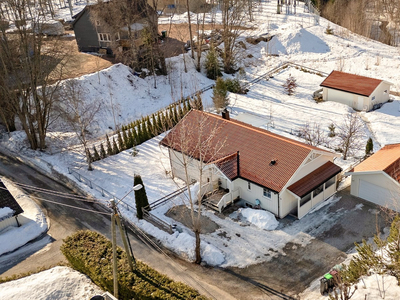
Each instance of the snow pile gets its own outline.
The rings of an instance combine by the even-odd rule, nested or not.
[[[279,223],[273,214],[267,211],[263,210],[257,210],[249,208],[244,208],[239,210],[240,213],[242,217],[243,217],[249,222],[257,227],[261,229],[268,230],[274,230],[278,227]]]
[[[2,299],[13,299],[36,300],[57,300],[61,299],[78,300],[84,300],[103,293],[100,288],[93,284],[88,277],[68,267],[54,267],[54,268],[20,279],[0,284],[0,294]]]
[[[11,208],[7,207],[2,207],[4,208],[0,208],[0,220],[7,218],[13,214],[14,212]]]
[[[39,236],[47,230],[47,224],[45,216],[36,203],[20,190],[10,183],[9,181],[2,179],[5,185],[20,205],[24,211],[19,217],[18,219],[21,225],[20,227],[9,226],[0,233],[0,255],[14,250],[24,245]]]

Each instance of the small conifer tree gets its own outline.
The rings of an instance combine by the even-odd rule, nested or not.
[[[137,141],[137,145],[141,144],[144,140],[143,139],[143,133],[141,123],[139,123],[136,128],[137,128],[137,137],[138,137]]]
[[[177,109],[177,105],[175,105],[173,111],[173,120],[174,126],[178,123],[179,119],[178,111]]]
[[[283,86],[285,90],[288,95],[293,95],[297,86],[296,80],[290,73],[289,76],[286,80],[286,82],[281,86]]]
[[[190,109],[190,98],[189,99],[188,97],[184,103],[184,112],[185,114],[190,111],[191,107]]]
[[[197,93],[194,97],[192,101],[193,101],[192,106],[193,108],[201,111],[203,110],[203,106],[202,99],[200,93]]]
[[[152,126],[153,124],[152,134],[153,136],[157,136],[160,132],[158,126],[156,118],[156,115],[154,114],[152,114]]]
[[[119,151],[121,151],[125,150],[125,146],[122,138],[121,132],[118,130],[117,134],[117,138]]]
[[[137,134],[136,128],[132,128],[131,130],[132,132],[133,146],[135,146],[139,144],[139,139],[138,132]]]
[[[111,143],[109,139],[108,135],[106,135],[107,143],[107,156],[109,156],[113,155],[113,151]]]
[[[101,159],[99,154],[95,146],[93,146],[93,161],[99,161]]]
[[[135,199],[137,212],[137,216],[139,219],[143,219],[143,213],[142,208],[146,208],[146,210],[150,210],[149,204],[144,184],[140,175],[135,175],[134,178],[134,186],[141,184],[143,187],[135,192]]]
[[[329,132],[328,136],[331,137],[335,137],[336,135],[335,130],[336,128],[334,124],[332,122],[332,124],[328,126]]]
[[[126,127],[125,130],[124,130],[122,135],[123,137],[124,145],[124,149],[128,149],[131,148],[131,147],[128,135],[128,130]]]
[[[169,130],[170,129],[168,119],[166,115],[167,113],[165,110],[164,113],[163,111],[161,115],[162,117],[162,125],[165,130]]]
[[[107,156],[103,143],[101,143],[100,148],[100,155],[101,159],[103,159],[107,157]]]
[[[160,111],[159,111],[157,115],[157,124],[158,134],[162,133],[164,128],[162,121],[162,115]]]
[[[216,52],[214,47],[211,47],[206,57],[205,66],[207,74],[206,75],[208,78],[214,80],[222,76],[220,65],[218,59],[217,52]]]
[[[178,116],[180,121],[183,117],[184,115],[184,113],[182,107],[182,106],[180,103],[178,106]]]
[[[112,151],[113,155],[118,154],[120,151],[118,148],[117,144],[114,137],[113,136]]]
[[[154,132],[154,127],[152,123],[151,122],[149,117],[147,117],[146,124],[148,135],[148,137],[149,139],[155,136]]]
[[[369,138],[366,145],[365,153],[366,155],[370,155],[372,153],[373,149],[373,142],[371,137],[369,137]]]
[[[144,122],[140,125],[143,125],[141,126],[142,130],[142,143],[148,140],[149,138],[149,133],[147,129],[146,122]]]

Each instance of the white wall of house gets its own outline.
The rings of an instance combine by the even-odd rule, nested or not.
[[[375,104],[384,103],[388,101],[390,97],[389,98],[390,89],[390,85],[388,82],[382,81],[379,85],[370,96],[370,102],[368,110],[371,110]]]
[[[332,101],[348,105],[349,106],[357,109],[358,103],[358,99],[357,95],[350,93],[329,88],[323,87],[323,100],[326,101]],[[363,101],[361,105],[365,105]]]
[[[233,181],[235,188],[240,188],[240,195],[242,199],[248,202],[252,205],[256,205],[256,200],[257,198],[261,203],[260,207],[278,216],[278,194],[271,191],[271,198],[264,196],[264,190],[261,186],[251,183],[250,184],[250,189],[248,189],[248,181],[243,179],[239,178]]]
[[[200,174],[202,174],[202,185],[208,182],[213,182],[216,186],[218,183],[219,173],[215,169],[214,165],[206,165],[195,159],[189,157],[169,148],[169,154],[171,166],[172,173],[174,177],[178,177],[184,181],[186,181],[185,169],[182,163],[186,162],[189,179],[189,181],[193,180],[200,181]]]
[[[364,173],[353,173],[351,180],[351,194],[377,204],[400,212],[400,184],[388,175],[382,171],[376,171],[378,172]]]

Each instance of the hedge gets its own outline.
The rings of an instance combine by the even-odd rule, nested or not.
[[[118,267],[118,283],[119,299],[162,299],[166,300],[189,299],[203,300],[207,299],[192,288],[180,282],[176,282],[165,276],[141,262],[137,260],[135,272],[131,273],[127,260],[127,256],[121,248],[117,247]],[[65,239],[63,244],[60,249],[74,269],[89,276],[93,282],[104,290],[113,293],[112,244],[107,238],[100,234],[92,231],[84,230],[86,231],[79,231]]]

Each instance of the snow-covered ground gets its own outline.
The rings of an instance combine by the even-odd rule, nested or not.
[[[20,227],[9,226],[0,232],[0,255],[14,250],[22,246],[39,236],[46,231],[48,227],[46,219],[43,213],[35,202],[27,195],[19,189],[8,180],[2,179],[3,182],[10,192],[18,202],[24,211],[18,218],[21,225]]]
[[[0,284],[0,291],[1,299],[49,300],[58,300],[62,299],[75,300],[89,300],[92,296],[104,294],[102,290],[94,284],[91,281],[88,277],[68,267],[54,267],[54,268],[26,277],[16,280]]]

